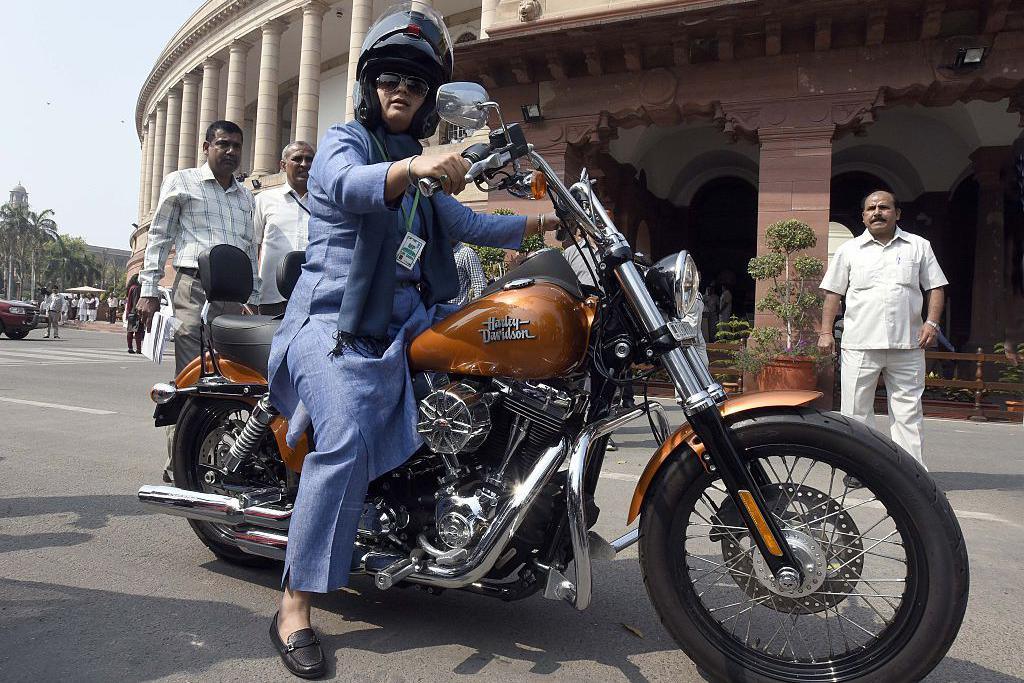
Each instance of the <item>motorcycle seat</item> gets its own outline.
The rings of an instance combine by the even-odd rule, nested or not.
[[[221,357],[243,364],[265,376],[267,371],[272,338],[281,323],[281,318],[263,315],[244,316],[240,315],[220,315],[210,323],[214,349]]]

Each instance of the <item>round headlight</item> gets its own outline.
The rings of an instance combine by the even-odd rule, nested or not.
[[[661,259],[648,272],[646,280],[652,294],[660,305],[672,311],[677,318],[684,319],[692,312],[697,302],[699,289],[699,273],[692,257],[684,250]]]
[[[24,307],[12,306],[8,309],[10,313],[16,315],[23,315],[26,313],[26,309]]]

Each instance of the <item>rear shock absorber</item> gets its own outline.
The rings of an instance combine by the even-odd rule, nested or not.
[[[254,454],[257,446],[266,433],[273,418],[280,414],[270,401],[269,394],[262,397],[253,408],[245,425],[230,447],[224,469],[230,473],[235,473],[243,462]]]

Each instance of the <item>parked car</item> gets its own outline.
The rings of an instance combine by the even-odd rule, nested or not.
[[[0,300],[0,332],[12,339],[23,339],[31,330],[37,327],[39,315],[39,311],[37,307],[28,302],[13,300]]]

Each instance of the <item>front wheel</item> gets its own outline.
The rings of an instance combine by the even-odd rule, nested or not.
[[[4,334],[10,338],[14,340],[20,340],[25,338],[28,334],[30,330],[24,329],[18,329],[14,330],[8,329],[3,329]]]
[[[760,491],[802,566],[805,579],[798,590],[786,592],[777,586],[716,471],[707,472],[688,448],[659,471],[644,502],[640,526],[639,554],[645,583],[659,617],[682,649],[715,680],[763,682],[917,681],[938,664],[956,637],[967,605],[970,574],[963,536],[946,498],[919,464],[887,438],[838,414],[800,409],[742,418],[731,426],[749,467],[756,462],[767,477]]]

